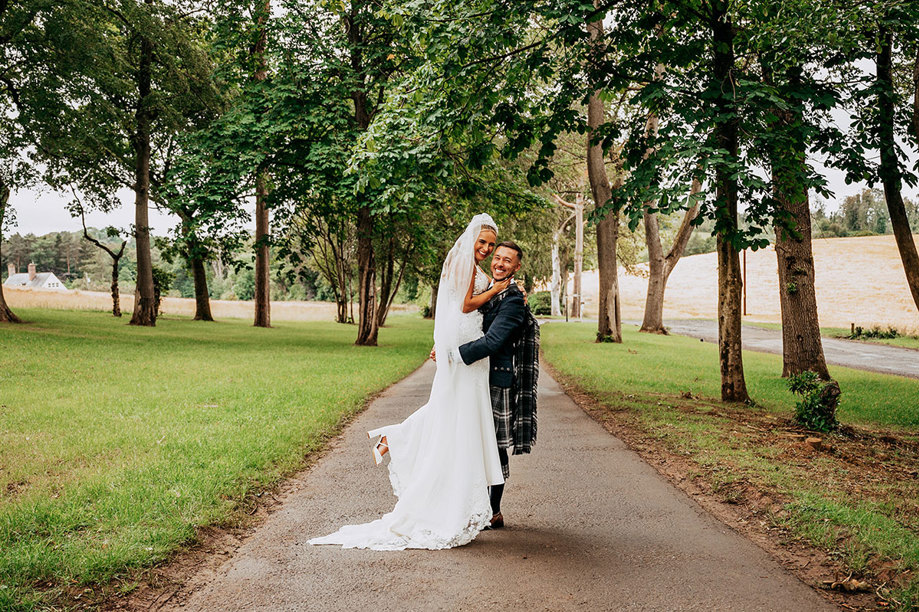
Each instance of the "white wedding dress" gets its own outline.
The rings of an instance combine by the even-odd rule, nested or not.
[[[398,500],[393,510],[379,519],[366,524],[345,526],[330,535],[309,540],[309,544],[332,544],[350,548],[367,548],[376,550],[443,549],[468,544],[488,524],[492,515],[487,487],[504,483],[497,449],[488,382],[489,364],[485,358],[467,367],[459,358],[455,347],[482,336],[482,316],[479,312],[461,313],[462,302],[475,270],[474,294],[487,290],[489,279],[474,262],[473,247],[482,224],[495,226],[489,215],[477,215],[453,248],[445,261],[439,289],[434,333],[437,366],[429,401],[401,423],[370,431],[370,436],[386,436],[391,459],[388,466],[391,485]]]

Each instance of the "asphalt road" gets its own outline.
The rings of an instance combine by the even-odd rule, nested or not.
[[[919,351],[911,349],[880,344],[824,337],[822,341],[825,358],[828,364],[915,378],[919,378]],[[744,349],[755,351],[782,354],[782,341],[781,330],[763,328],[744,324],[742,334]],[[717,343],[718,339],[717,321],[709,320],[679,320],[666,322],[665,326],[673,333],[699,338],[707,342]]]
[[[196,591],[179,593],[171,602],[185,610],[721,610],[833,610],[831,606],[752,543],[718,522],[580,410],[545,372],[540,373],[539,440],[532,455],[511,458],[511,474],[503,506],[508,528],[482,533],[472,544],[451,550],[384,552],[308,546],[307,539],[334,531],[343,523],[367,522],[390,510],[394,502],[384,468],[374,468],[365,431],[403,418],[427,400],[434,367],[430,362],[382,395],[350,425],[325,458],[298,477],[291,495],[218,570],[191,581]]]

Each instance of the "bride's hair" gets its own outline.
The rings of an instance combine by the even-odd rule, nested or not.
[[[491,225],[483,223],[481,227],[480,231],[488,230],[493,232],[497,237],[497,228]]]

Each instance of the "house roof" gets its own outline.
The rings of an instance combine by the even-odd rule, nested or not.
[[[28,273],[19,273],[11,275],[3,284],[6,286],[20,287],[24,286],[26,287],[41,288],[52,278],[60,283],[60,282],[53,273],[48,272],[46,273],[36,273],[35,278],[30,281]]]

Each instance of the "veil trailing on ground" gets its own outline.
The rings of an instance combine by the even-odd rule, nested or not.
[[[460,328],[460,318],[462,314],[462,305],[471,283],[475,269],[474,247],[479,234],[483,227],[491,228],[497,235],[497,226],[489,214],[479,214],[474,217],[448,253],[443,265],[438,290],[435,314],[434,343],[437,355],[448,355],[459,346]]]

